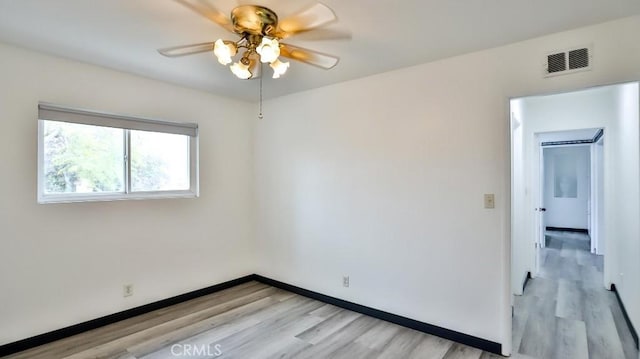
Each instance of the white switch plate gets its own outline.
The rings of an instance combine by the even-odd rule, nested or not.
[[[343,286],[345,287],[349,287],[350,283],[349,276],[343,276]]]
[[[495,195],[493,194],[485,194],[484,197],[484,208],[488,209],[492,209],[495,208]]]

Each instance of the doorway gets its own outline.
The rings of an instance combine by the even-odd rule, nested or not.
[[[638,358],[638,351],[633,336],[633,324],[640,325],[640,316],[632,314],[629,321],[617,314],[627,311],[640,313],[640,266],[627,251],[639,252],[640,218],[640,138],[639,115],[640,99],[638,82],[593,88],[567,93],[511,99],[511,237],[512,261],[511,282],[514,311],[512,327],[513,352],[535,357],[605,357]],[[621,282],[626,287],[624,296],[619,288]],[[607,313],[596,318],[594,313]]]
[[[604,251],[599,230],[603,228],[604,214],[603,202],[604,190],[604,158],[603,154],[604,128],[541,133],[535,134],[540,156],[539,177],[540,193],[536,209],[537,248],[546,248],[548,240],[547,236],[549,231],[585,234],[587,251],[597,255],[603,255]]]

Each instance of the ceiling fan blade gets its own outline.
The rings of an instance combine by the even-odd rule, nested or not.
[[[228,15],[219,10],[208,1],[206,0],[173,0],[203,16],[227,30],[234,33],[233,27]]]
[[[278,28],[279,37],[284,38],[301,32],[308,31],[313,29],[330,23],[338,19],[332,9],[321,3],[316,3],[310,7],[286,18],[280,21]]]
[[[205,52],[213,51],[215,44],[214,42],[206,42],[197,44],[185,45],[159,49],[158,50],[159,53],[167,57],[178,57],[183,56]]]
[[[291,45],[281,43],[280,55],[284,57],[302,62],[325,69],[330,69],[337,65],[339,58],[334,56],[306,49]]]
[[[303,32],[296,35],[295,39],[302,41],[310,41],[333,40],[349,40],[352,38],[352,34],[348,31],[344,31],[328,29],[315,29],[309,31]]]

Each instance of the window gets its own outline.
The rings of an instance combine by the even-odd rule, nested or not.
[[[197,125],[157,121],[64,108],[47,104],[39,104],[38,203],[76,202],[85,201],[182,197],[196,197],[198,193]]]

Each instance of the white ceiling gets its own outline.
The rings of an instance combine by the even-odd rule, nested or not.
[[[496,46],[640,13],[640,1],[634,0],[348,0],[324,0],[336,13],[340,20],[329,28],[348,30],[353,34],[351,41],[303,41],[294,37],[287,42],[340,56],[341,61],[336,68],[327,71],[299,63],[293,63],[289,71],[283,78],[276,80],[266,77],[264,81],[265,97],[273,97]],[[239,81],[208,53],[172,59],[160,56],[155,49],[169,46],[236,38],[194,12],[171,0],[0,0],[0,41],[6,42],[49,53],[240,99],[256,101],[258,92],[258,81]],[[308,5],[310,1],[278,0],[255,0],[256,4],[266,6],[277,12],[281,18]],[[238,0],[209,0],[222,10],[229,13]]]

